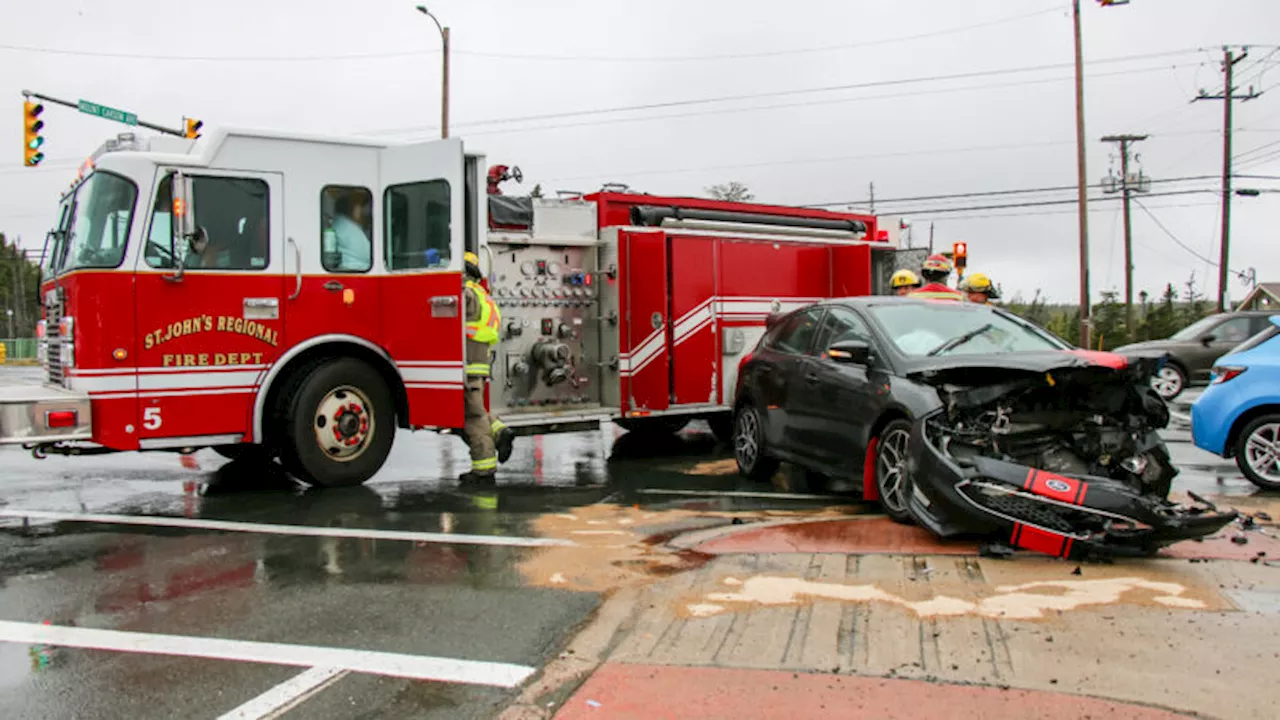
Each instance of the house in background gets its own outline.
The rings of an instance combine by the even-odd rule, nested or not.
[[[1260,283],[1236,306],[1235,311],[1272,311],[1280,313],[1280,283]]]

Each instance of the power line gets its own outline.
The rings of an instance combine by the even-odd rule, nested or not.
[[[1048,210],[996,213],[987,213],[967,215],[943,215],[939,216],[923,215],[917,215],[913,218],[918,221],[934,218],[950,221],[977,220],[985,220],[1003,218],[1034,217],[1061,215],[1075,215],[1079,212],[1075,209],[1068,210]],[[1175,209],[1205,207],[1215,207],[1219,204],[1215,201],[1202,203],[1183,203],[1155,206],[1158,209]],[[1114,213],[1118,211],[1112,208],[1089,207],[1089,213]]]
[[[929,76],[870,81],[837,85],[722,96],[580,110],[473,121],[463,124],[467,126],[509,124],[543,120],[691,106],[843,91],[950,81],[1040,72],[1074,67],[1070,62],[1043,65],[975,71]],[[1172,51],[1094,60],[1089,64],[1108,64],[1155,58],[1186,55],[1189,51]],[[426,129],[420,126],[369,131],[365,134],[381,134],[420,131]],[[1153,70],[1169,69],[1162,67]]]
[[[439,54],[440,50],[399,51],[337,55],[279,56],[183,56],[77,50],[6,44],[0,44],[0,50],[68,56],[156,61],[185,62],[314,62],[381,59],[405,57],[414,57]]]
[[[920,216],[931,214],[1012,208],[1033,207],[1073,204],[1078,202],[1075,198],[1066,200],[1051,200],[968,207],[934,208],[926,210],[907,210],[895,211],[895,215]],[[1173,191],[1158,193],[1150,193],[1146,197],[1158,197],[1217,192],[1210,189]],[[1103,196],[1090,199],[1090,203],[1120,199],[1113,196]]]
[[[1032,12],[998,18],[988,21],[922,33],[853,43],[781,50],[705,55],[630,57],[614,55],[556,55],[512,53],[460,49],[450,50],[453,54],[480,57],[526,61],[613,62],[618,63],[693,62],[749,59],[819,53],[864,48],[932,38],[1015,22],[1062,10],[1060,4],[1056,4]],[[282,56],[196,56],[168,55],[64,49],[22,45],[0,44],[0,49],[45,54],[118,59],[189,62],[305,62],[362,60],[413,57],[438,54],[438,50],[395,51],[338,55]]]
[[[1072,185],[1025,188],[1005,190],[983,191],[937,195],[882,199],[876,199],[880,203],[888,203],[931,200],[983,197],[1068,191],[1075,191],[1078,186]],[[1178,178],[1169,178],[1149,180],[1152,184],[1161,183],[1182,182],[1214,179],[1218,176],[1189,176]],[[816,208],[852,205],[865,205],[867,201],[848,201],[811,204],[807,206]],[[1103,187],[1102,182],[1088,186],[1095,188]]]
[[[622,57],[613,55],[550,55],[464,51],[468,55],[507,59],[553,61],[622,62],[695,62],[749,59],[839,51],[886,45],[962,33],[973,30],[1005,24],[1060,11],[1062,7],[1059,2],[1051,6],[1032,12],[1000,18],[984,22],[923,33],[853,43],[793,49],[739,53],[679,56]]]
[[[1219,267],[1219,263],[1213,261],[1191,248],[1174,235],[1144,204],[1137,200],[1133,200],[1152,220],[1164,233],[1180,247],[1198,259],[1213,267]],[[1229,271],[1241,276],[1237,271]]]

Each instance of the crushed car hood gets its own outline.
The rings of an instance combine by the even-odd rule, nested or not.
[[[907,373],[908,377],[933,385],[965,385],[970,386],[1009,381],[1013,375],[1055,373],[1064,371],[1106,369],[1118,371],[1128,378],[1141,381],[1157,372],[1167,355],[1164,351],[1142,349],[1122,353],[1075,350],[986,354],[952,355],[914,359]]]

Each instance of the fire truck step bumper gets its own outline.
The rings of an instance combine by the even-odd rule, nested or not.
[[[590,407],[551,411],[528,409],[500,409],[496,414],[516,435],[522,436],[551,433],[597,430],[602,422],[617,417],[618,408]]]
[[[92,436],[91,402],[87,394],[49,385],[39,386],[0,386],[0,444],[21,444],[84,440],[90,440]]]

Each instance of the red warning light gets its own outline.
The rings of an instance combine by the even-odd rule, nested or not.
[[[588,286],[592,285],[593,279],[592,274],[586,273],[583,278],[583,283]]]

